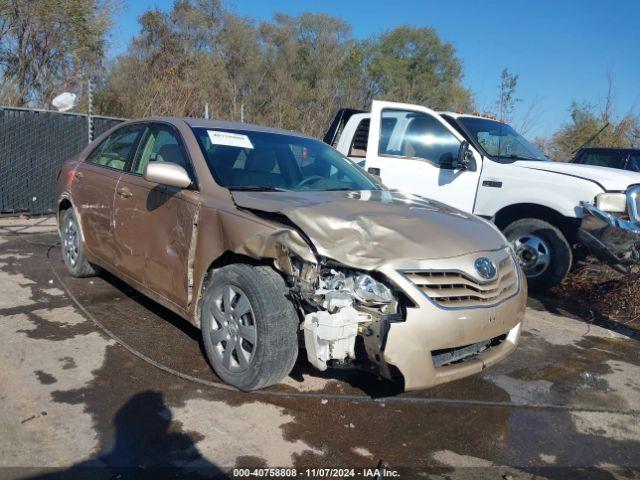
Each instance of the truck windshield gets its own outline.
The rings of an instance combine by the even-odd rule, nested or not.
[[[372,177],[331,147],[317,140],[291,135],[243,130],[193,128],[194,132],[210,171],[218,184],[231,190],[253,190],[274,191],[285,190],[308,191],[360,190],[378,190],[382,188]]]
[[[459,117],[457,119],[484,149],[488,155],[497,157],[528,160],[533,160],[544,161],[549,159],[532,144],[508,125],[503,123],[488,119],[472,117]]]

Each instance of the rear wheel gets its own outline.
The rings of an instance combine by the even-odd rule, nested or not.
[[[269,267],[234,264],[215,270],[206,281],[201,307],[201,328],[203,341],[208,358],[215,372],[223,381],[245,391],[260,389],[280,382],[293,368],[298,352],[297,332],[298,320],[294,307],[286,297],[288,290],[281,276]]]
[[[569,244],[561,231],[546,221],[534,218],[524,218],[513,222],[504,229],[505,236],[512,244],[527,279],[529,288],[535,291],[545,290],[554,286],[561,282],[569,272],[572,262],[572,252]]]
[[[97,269],[89,263],[86,257],[84,245],[81,236],[79,224],[72,208],[68,208],[63,214],[60,229],[61,242],[63,258],[65,264],[70,274],[75,277],[88,277],[96,275]]]

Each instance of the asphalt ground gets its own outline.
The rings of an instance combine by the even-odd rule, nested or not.
[[[421,392],[400,393],[395,385],[361,371],[315,371],[303,357],[281,385],[250,394],[233,391],[221,384],[206,362],[197,329],[107,273],[91,279],[74,279],[66,273],[52,224],[15,221],[0,228],[0,478],[132,478],[197,477],[242,478],[233,468],[291,467],[297,478],[365,478],[383,459],[389,476],[394,472],[401,478],[640,478],[640,343],[634,331],[597,326],[586,319],[561,315],[553,302],[530,300],[521,345],[511,357],[479,375]],[[326,472],[322,468],[343,468],[342,472]],[[257,470],[262,478],[277,478]]]

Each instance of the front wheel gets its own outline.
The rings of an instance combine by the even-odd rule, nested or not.
[[[69,273],[75,277],[88,277],[96,275],[97,271],[97,267],[95,267],[87,261],[84,245],[81,236],[80,229],[77,218],[72,208],[69,208],[63,213],[60,228],[60,233],[63,259]]]
[[[234,264],[213,271],[206,280],[201,306],[201,332],[207,356],[215,372],[223,381],[245,391],[260,389],[280,382],[293,369],[298,353],[298,319],[293,305],[287,297],[288,290],[282,277],[269,267]]]
[[[529,289],[533,291],[540,291],[548,289],[560,283],[569,272],[572,262],[572,253],[570,245],[561,231],[550,223],[536,218],[525,218],[514,221],[504,229],[505,236],[513,246],[528,282]]]

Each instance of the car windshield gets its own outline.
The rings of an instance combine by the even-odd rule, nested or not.
[[[304,191],[353,190],[378,190],[382,188],[373,178],[337,151],[322,142],[307,138],[290,135],[243,130],[194,128],[194,132],[204,155],[208,167],[217,183],[232,190],[289,190]]]
[[[488,119],[471,117],[459,117],[458,120],[466,129],[471,134],[490,156],[517,159],[545,161],[549,159],[532,144],[508,125],[500,122]]]

